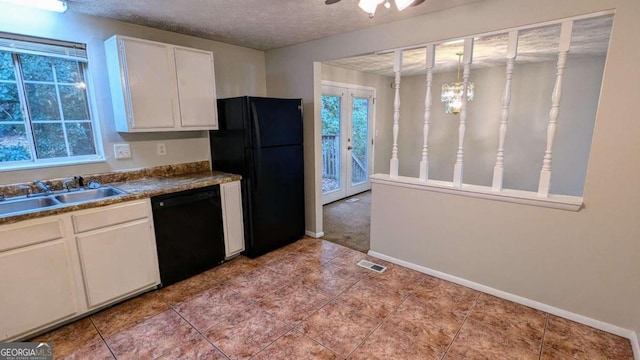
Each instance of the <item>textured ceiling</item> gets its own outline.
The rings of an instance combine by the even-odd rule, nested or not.
[[[570,55],[602,56],[606,55],[613,19],[613,15],[575,21],[573,26]],[[518,51],[516,61],[520,63],[525,63],[557,60],[560,24],[519,31]],[[474,43],[472,68],[499,66],[506,64],[506,56],[508,33],[476,38]],[[326,62],[329,65],[387,76],[393,76],[393,53],[366,55]],[[458,63],[458,57],[455,53],[463,51],[463,41],[438,44],[436,50],[434,72],[456,71]],[[421,75],[426,73],[425,62],[426,52],[424,47],[403,51],[403,65],[402,76]]]
[[[261,50],[273,49],[339,34],[467,4],[483,0],[428,0],[418,6],[408,8],[399,13],[393,5],[389,10],[380,5],[373,19],[359,9],[356,0],[343,0],[333,5],[325,5],[323,0],[68,0],[69,11],[99,16],[219,41]]]

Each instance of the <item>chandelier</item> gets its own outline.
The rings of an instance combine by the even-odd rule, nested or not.
[[[458,65],[456,82],[447,83],[442,86],[441,101],[445,103],[445,114],[452,114],[456,115],[460,113],[462,105],[465,83],[460,81],[461,60],[463,53],[461,52],[455,53],[458,57]],[[467,82],[467,100],[469,101],[473,100],[474,92],[474,84],[471,82]]]
[[[358,6],[365,12],[368,13],[370,18],[373,18],[378,5],[384,3],[385,8],[391,8],[390,0],[359,0]],[[414,3],[420,3],[423,1],[409,0],[394,0],[397,8],[400,12]]]

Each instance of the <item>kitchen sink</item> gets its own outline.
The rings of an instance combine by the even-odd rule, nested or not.
[[[55,199],[61,203],[68,204],[66,203],[86,202],[84,201],[98,200],[104,198],[125,194],[125,192],[115,188],[106,186],[101,188],[93,189],[88,189],[65,193],[59,194],[54,196]]]
[[[47,197],[42,198],[27,198],[16,200],[8,200],[0,203],[0,215],[15,213],[20,213],[55,206],[61,204],[53,198]]]
[[[31,197],[22,197],[15,199],[8,199],[0,202],[0,217],[18,215],[57,207],[61,207],[72,204],[102,199],[119,195],[126,194],[124,191],[109,186],[106,186],[94,189],[88,189],[76,190],[72,192],[58,192],[45,196],[38,194]]]

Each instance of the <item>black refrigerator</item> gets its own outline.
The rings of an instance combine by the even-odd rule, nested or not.
[[[302,99],[282,99],[244,96],[235,98],[217,99],[219,130],[210,131],[210,144],[213,169],[242,175],[241,186],[242,190],[245,238],[245,254],[253,258],[297,240],[304,236],[304,189]]]

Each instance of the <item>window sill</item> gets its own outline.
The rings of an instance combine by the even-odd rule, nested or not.
[[[15,164],[0,164],[0,172],[16,171],[23,170],[38,169],[51,167],[70,166],[81,165],[95,163],[99,163],[106,162],[106,159],[101,156],[99,157],[94,157],[69,161],[70,160],[62,161],[41,162],[37,163],[31,162],[27,163]]]
[[[372,183],[396,186],[421,190],[437,192],[485,199],[551,208],[572,211],[578,211],[582,208],[583,202],[583,197],[560,195],[550,195],[547,197],[540,197],[534,192],[508,189],[504,189],[499,192],[493,191],[491,187],[467,184],[463,184],[462,187],[454,187],[451,182],[432,180],[426,182],[422,182],[417,178],[400,176],[395,179],[386,174],[376,174],[370,177]]]

